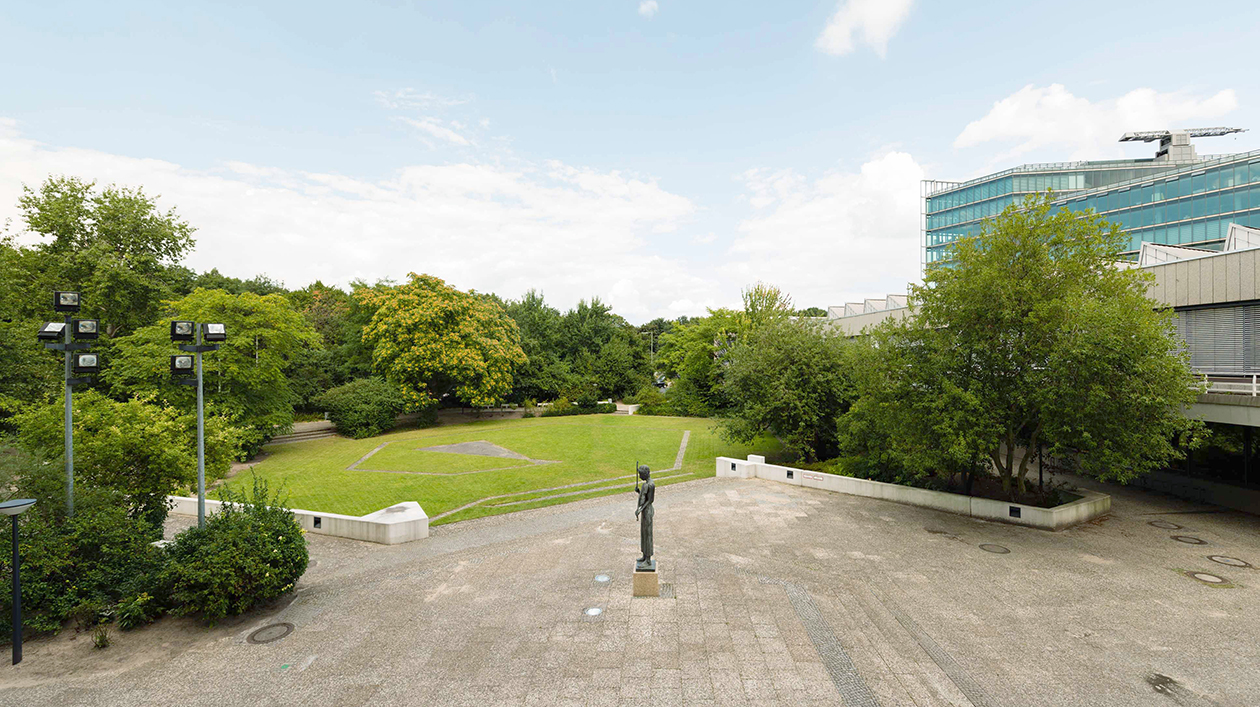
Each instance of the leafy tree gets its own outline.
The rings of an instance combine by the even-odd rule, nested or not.
[[[250,456],[269,438],[292,424],[294,395],[284,371],[305,350],[319,345],[318,335],[283,295],[231,294],[221,290],[198,290],[183,298],[167,304],[163,321],[116,340],[114,362],[104,377],[117,395],[155,395],[162,401],[189,411],[195,403],[195,390],[175,383],[169,373],[169,356],[179,352],[169,338],[169,322],[173,319],[225,323],[228,336],[220,350],[203,355],[204,384],[208,413],[224,415],[232,425],[244,428],[242,448]]]
[[[1146,297],[1149,274],[1115,265],[1128,237],[1097,215],[1054,210],[1045,197],[1009,207],[976,237],[956,242],[948,265],[928,269],[924,284],[910,289],[918,316],[885,322],[876,333],[883,375],[868,382],[861,393],[888,416],[922,420],[933,433],[891,440],[902,451],[929,440],[948,469],[965,469],[973,457],[990,460],[1008,494],[1016,483],[1023,492],[1030,454],[1017,461],[1015,449],[1045,443],[1050,454],[1074,458],[1083,473],[1124,482],[1183,455],[1173,440],[1193,439],[1199,426],[1182,414],[1195,397],[1195,381],[1172,327],[1171,314]]]
[[[735,347],[722,386],[731,403],[728,413],[720,421],[726,436],[738,441],[749,442],[765,433],[773,434],[789,449],[809,461],[834,457],[838,451],[836,419],[846,411],[856,395],[847,348],[849,343],[842,338],[826,336],[816,326],[782,319],[760,327]]]
[[[810,307],[802,309],[798,309],[795,314],[800,317],[818,318],[827,316],[827,310],[819,307]]]
[[[526,362],[516,325],[497,304],[476,295],[455,290],[436,277],[411,273],[408,282],[393,287],[357,289],[355,295],[376,311],[363,333],[364,342],[372,347],[374,365],[379,372],[402,389],[404,397],[412,409],[432,409],[448,394],[475,406],[489,406],[501,402],[511,390],[514,371]]]
[[[743,312],[726,309],[709,310],[708,316],[695,318],[662,336],[657,355],[657,367],[674,381],[669,394],[675,413],[683,415],[708,416],[727,407],[729,402],[723,387],[726,354],[748,328]]]
[[[521,299],[507,302],[504,310],[515,322],[520,333],[522,348],[528,359],[516,372],[512,396],[517,402],[527,399],[542,400],[553,400],[574,391],[579,385],[577,377],[562,357],[560,337],[562,316],[560,312],[546,303],[542,294],[531,288]]]
[[[61,383],[63,374],[58,358],[46,351],[33,335],[42,323],[36,320],[0,321],[0,431],[13,431],[12,417],[29,406],[49,399],[62,389]]]
[[[74,289],[83,293],[85,304],[80,317],[100,318],[106,338],[132,331],[155,320],[163,300],[170,296],[175,265],[193,247],[192,228],[172,210],[160,212],[154,199],[139,189],[111,186],[98,190],[94,184],[74,177],[50,177],[37,191],[25,186],[18,205],[27,231],[42,237],[37,245],[21,248],[10,235],[0,246],[0,268],[5,274],[5,312],[31,320],[49,316],[51,293],[59,289]]]
[[[195,416],[145,399],[134,398],[126,402],[116,402],[94,391],[74,395],[75,465],[76,484],[116,492],[124,498],[130,514],[159,526],[166,517],[166,497],[196,480]],[[27,451],[45,458],[54,458],[62,452],[64,424],[63,405],[57,401],[18,416],[19,442]],[[236,431],[219,418],[209,418],[206,425],[206,473],[211,479],[226,474],[237,451]]]
[[[746,318],[750,329],[756,329],[782,321],[793,315],[794,311],[790,297],[777,287],[762,282],[758,282],[743,291],[742,296],[744,308],[743,312]]]
[[[578,305],[564,314],[559,325],[559,351],[561,357],[581,380],[580,392],[591,390],[598,396],[622,397],[631,394],[651,379],[650,354],[646,338],[640,336],[636,328],[611,311],[611,307],[596,298],[579,301]],[[618,364],[614,366],[600,362],[604,354],[616,356]]]

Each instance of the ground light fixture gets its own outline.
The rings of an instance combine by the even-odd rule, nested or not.
[[[81,298],[80,293],[69,291],[55,291],[53,301],[54,310],[63,313],[80,311],[81,303]]]
[[[95,319],[76,319],[72,321],[72,333],[75,340],[96,340],[99,336],[99,321]]]
[[[18,516],[30,508],[36,503],[35,499],[13,499],[0,503],[0,514],[12,517],[12,638],[12,664],[16,665],[22,661],[22,623],[21,602]]]
[[[56,342],[62,338],[66,326],[64,322],[47,322],[38,331],[37,337],[40,341],[51,342]]]
[[[175,320],[171,322],[170,329],[170,338],[172,342],[193,341],[195,338],[195,330],[196,326],[195,322]]]

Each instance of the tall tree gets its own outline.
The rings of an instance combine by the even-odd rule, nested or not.
[[[169,339],[170,320],[225,323],[228,337],[220,350],[203,355],[205,394],[209,411],[226,416],[232,424],[245,428],[244,452],[251,455],[269,438],[292,425],[294,395],[284,372],[304,349],[319,346],[318,334],[282,295],[230,294],[221,290],[198,290],[185,297],[167,304],[162,321],[115,340],[115,361],[103,377],[117,395],[151,394],[168,403],[187,410],[196,397],[191,387],[174,384],[169,373],[169,356],[179,352]]]
[[[948,264],[928,269],[923,285],[910,288],[917,313],[913,318],[887,321],[876,333],[879,350],[889,357],[883,376],[870,382],[863,394],[897,415],[917,416],[938,431],[937,445],[951,451],[955,465],[975,454],[990,460],[1008,493],[1016,483],[1023,492],[1030,455],[1017,458],[1018,449],[1046,444],[1050,453],[1076,459],[1081,471],[1101,478],[1128,480],[1182,455],[1173,441],[1199,428],[1183,412],[1194,400],[1196,383],[1172,326],[1172,314],[1146,297],[1149,274],[1116,265],[1128,236],[1096,215],[1053,210],[1046,197],[1008,208],[976,237],[955,243]]]
[[[175,267],[193,245],[193,228],[172,210],[160,212],[155,200],[140,189],[113,186],[97,189],[95,183],[72,177],[51,177],[36,190],[25,186],[18,205],[26,231],[40,237],[37,245],[20,248],[11,237],[3,245],[10,314],[33,320],[49,316],[51,291],[59,289],[77,290],[83,293],[85,305],[80,316],[101,319],[106,338],[132,331],[155,320],[163,300],[170,296]]]
[[[408,282],[392,287],[357,289],[355,295],[376,311],[363,332],[363,341],[372,348],[372,359],[376,370],[399,386],[412,409],[432,409],[448,394],[475,406],[488,406],[500,403],[511,390],[514,371],[526,362],[516,325],[497,304],[478,295],[457,290],[435,277],[410,273]]]

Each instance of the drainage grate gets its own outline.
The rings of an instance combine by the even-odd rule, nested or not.
[[[675,598],[675,585],[672,583],[661,583],[659,586],[659,598]]]
[[[273,642],[282,639],[288,635],[293,631],[294,627],[291,623],[284,622],[268,625],[256,630],[247,637],[248,642],[254,644],[263,644]]]
[[[1179,530],[1184,527],[1168,521],[1161,520],[1149,521],[1149,525],[1159,528],[1169,530]]]
[[[1241,559],[1225,556],[1211,555],[1206,558],[1217,563],[1233,567],[1246,568],[1254,567],[1251,564]]]
[[[1197,537],[1191,536],[1171,536],[1173,540],[1184,543],[1194,545],[1205,545],[1209,543]]]
[[[996,554],[1009,554],[1010,550],[1004,546],[993,544],[982,544],[978,547],[984,551]]]

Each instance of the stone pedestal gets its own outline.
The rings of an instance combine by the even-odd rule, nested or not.
[[[635,569],[633,577],[633,597],[660,597],[659,576],[654,559],[651,564],[651,569]]]

